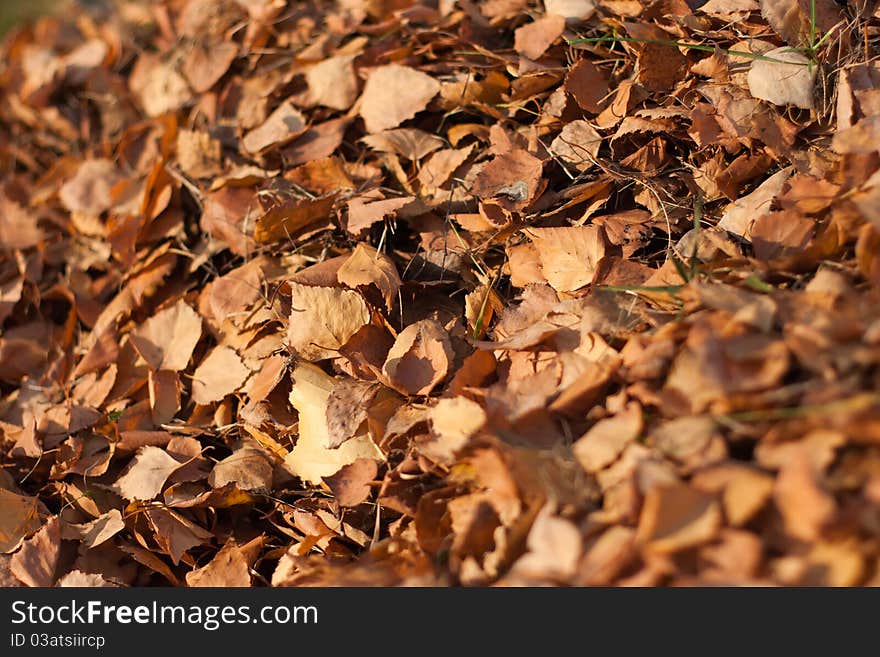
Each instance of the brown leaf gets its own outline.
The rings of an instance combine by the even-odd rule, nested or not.
[[[228,395],[238,391],[250,374],[250,370],[246,367],[235,350],[225,346],[218,346],[210,352],[193,373],[192,386],[192,398],[196,403],[204,405],[221,400]]]
[[[338,282],[351,288],[373,285],[381,292],[387,309],[391,311],[397,299],[398,291],[401,285],[401,281],[394,263],[387,255],[377,252],[372,246],[362,242],[356,246],[351,255],[339,269],[337,273]]]
[[[339,350],[359,329],[370,321],[370,312],[362,296],[354,291],[337,288],[304,285],[291,281],[292,308],[287,337],[290,345],[306,360],[319,360],[336,356]]]
[[[58,516],[52,516],[38,532],[24,542],[20,550],[13,555],[10,564],[10,570],[14,576],[26,585],[32,587],[48,587],[54,585],[56,578],[56,572],[60,556],[61,540],[60,522]]]
[[[295,139],[306,131],[306,119],[302,113],[293,106],[291,102],[285,101],[263,123],[246,134],[242,140],[242,145],[248,153],[257,154],[285,144]]]
[[[176,152],[180,167],[185,174],[194,178],[204,178],[216,176],[222,172],[222,145],[220,141],[212,137],[208,132],[202,131],[179,130],[177,136]]]
[[[437,136],[415,128],[396,128],[365,136],[360,140],[372,149],[382,152],[394,153],[414,162],[418,161],[427,155],[443,147],[446,143]]]
[[[599,262],[605,256],[605,241],[601,228],[592,225],[560,228],[530,228],[525,231],[537,248],[543,275],[553,288],[561,292],[571,292],[593,282]]]
[[[161,371],[150,370],[148,381],[149,400],[153,423],[158,426],[170,422],[181,409],[180,382],[177,373],[165,370]]]
[[[337,110],[348,110],[356,99],[358,94],[358,85],[353,65],[354,55],[341,55],[326,59],[310,67],[305,74],[308,90],[303,103],[306,106],[322,105]]]
[[[528,534],[527,543],[528,552],[514,564],[514,572],[534,579],[543,580],[566,581],[575,574],[582,552],[582,538],[579,530],[571,521],[553,515],[548,506],[545,506],[538,515]]]
[[[782,169],[767,179],[751,193],[738,199],[727,208],[719,221],[718,226],[736,235],[749,239],[751,228],[754,221],[768,210],[775,197],[780,194],[785,183],[792,174],[792,169]]]
[[[131,342],[150,367],[154,370],[169,370],[175,372],[186,368],[193,351],[201,336],[202,326],[201,319],[196,312],[182,300],[173,305],[161,310],[131,332]]]
[[[814,87],[818,68],[810,65],[808,58],[799,52],[784,47],[768,51],[764,56],[775,61],[763,59],[752,62],[747,78],[749,91],[754,97],[779,105],[791,105],[804,109],[812,109],[814,105]]]
[[[323,478],[334,474],[342,467],[360,458],[382,461],[384,457],[368,435],[363,434],[350,439],[335,449],[330,448],[330,436],[327,421],[327,408],[334,383],[334,379],[315,366],[308,363],[300,363],[292,373],[293,384],[290,395],[290,402],[299,414],[299,435],[295,446],[285,459],[285,463],[292,473],[311,484],[319,485]]]
[[[256,194],[252,189],[230,187],[226,186],[206,196],[200,221],[202,229],[214,237],[223,240],[233,253],[243,256],[249,255],[254,247],[254,241],[245,231],[252,233],[255,216],[260,210]]]
[[[286,163],[290,166],[294,166],[332,155],[341,144],[346,130],[353,119],[342,117],[313,125],[295,139],[292,144],[282,150],[281,153]]]
[[[62,529],[64,538],[78,538],[85,545],[90,548],[96,547],[110,539],[126,527],[119,509],[112,509],[97,518],[87,523],[70,525]]]
[[[174,471],[181,467],[180,463],[164,450],[154,446],[146,446],[140,448],[123,475],[116,482],[112,487],[122,497],[129,500],[151,500],[161,493],[167,480]]]
[[[263,539],[259,537],[249,543],[242,546],[237,545],[232,541],[227,542],[217,553],[209,563],[186,574],[186,584],[191,587],[249,587],[251,583],[250,567],[256,559],[256,554],[263,543]]]
[[[398,336],[389,352],[383,368],[383,372],[391,386],[404,394],[413,395],[428,394],[446,375],[453,358],[452,346],[448,334],[440,324],[433,320],[422,320],[406,327]]]
[[[564,85],[566,90],[575,100],[580,108],[597,115],[602,109],[601,104],[609,92],[607,79],[601,70],[588,60],[582,59],[573,65],[569,70],[566,76]]]
[[[239,53],[239,45],[233,42],[225,41],[220,43],[197,41],[191,48],[186,59],[183,64],[182,70],[191,88],[198,93],[204,93],[211,89],[227,72]]]
[[[335,383],[328,399],[326,417],[328,436],[327,448],[333,449],[338,447],[355,436],[369,415],[369,406],[379,390],[377,383],[361,381],[356,379],[344,379]]]
[[[263,492],[272,490],[273,472],[273,465],[271,460],[262,450],[252,447],[245,446],[238,449],[231,455],[216,464],[209,475],[208,482],[213,488],[221,488],[228,484],[233,483],[239,490]]]
[[[88,573],[78,570],[74,570],[69,572],[60,578],[54,586],[60,587],[85,588],[118,587],[119,585],[107,580],[99,574],[92,573]]]
[[[419,112],[425,109],[430,101],[440,91],[440,84],[433,77],[412,68],[395,64],[375,68],[368,78],[362,95],[359,113],[364,120],[368,134],[396,127],[406,120],[412,118]]]
[[[411,195],[406,197],[392,198],[370,202],[366,202],[359,198],[352,199],[348,205],[348,218],[346,229],[352,236],[359,237],[371,226],[389,216],[393,216],[397,211],[405,207],[415,200]]]
[[[659,553],[672,553],[708,542],[716,536],[721,526],[721,510],[716,500],[682,483],[652,487],[646,495],[638,526],[638,540],[646,545],[647,549]]]
[[[587,472],[595,473],[606,467],[616,460],[626,446],[640,436],[643,424],[641,407],[635,403],[630,403],[624,411],[610,418],[599,421],[585,434],[573,444],[572,448],[575,456]]]
[[[515,209],[534,199],[538,191],[542,176],[542,162],[525,150],[516,148],[497,156],[480,171],[474,182],[472,193],[481,198],[500,198],[502,204],[509,209]]]
[[[592,17],[596,10],[596,4],[594,0],[544,0],[544,5],[548,14],[556,15],[564,17],[567,23],[574,24],[584,21]]]
[[[585,171],[594,165],[601,145],[602,137],[587,121],[577,120],[566,124],[560,134],[551,143],[550,150],[566,162],[573,165],[580,171]]]
[[[354,507],[368,500],[371,492],[371,484],[376,478],[378,471],[377,462],[373,459],[360,458],[344,466],[334,474],[323,479],[330,488],[339,504],[344,507]]]
[[[259,244],[265,244],[285,239],[290,240],[300,231],[322,221],[329,221],[338,195],[332,194],[323,198],[311,199],[299,199],[287,202],[271,209],[256,219],[254,230],[254,240]]]
[[[553,14],[549,14],[519,28],[515,32],[515,50],[520,54],[530,59],[535,60],[541,57],[548,48],[561,36],[565,26],[565,17]]]
[[[163,508],[154,507],[146,509],[144,513],[151,525],[157,542],[160,546],[171,558],[174,565],[178,564],[190,548],[207,544],[213,539],[214,535],[175,511]]]
[[[805,448],[796,452],[782,468],[776,481],[773,495],[775,503],[784,518],[786,530],[791,536],[804,541],[815,541],[821,534],[824,527],[833,517],[836,511],[836,505],[833,497],[823,490],[818,481],[819,477],[808,452]]]
[[[39,499],[16,494],[4,488],[0,488],[0,553],[7,554],[16,549],[24,537],[40,528],[41,522],[39,515]]]
[[[438,151],[431,156],[420,169],[418,179],[422,186],[422,193],[435,190],[445,185],[456,170],[466,162],[473,150],[473,145],[460,149],[446,149]]]
[[[64,206],[72,213],[78,213],[92,217],[96,217],[110,208],[112,203],[111,190],[114,184],[121,179],[121,175],[112,161],[105,159],[85,160],[78,168],[76,174],[59,189],[59,198]]]

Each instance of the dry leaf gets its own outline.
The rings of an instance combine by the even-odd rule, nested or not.
[[[29,497],[16,494],[4,488],[0,488],[0,553],[6,554],[14,551],[25,537],[40,528],[41,522],[38,509],[39,502],[36,497]]]
[[[273,472],[273,465],[270,459],[262,450],[252,447],[245,446],[238,449],[231,455],[216,464],[208,477],[208,483],[214,488],[221,488],[232,482],[239,490],[263,492],[272,490]]]
[[[770,208],[771,203],[782,190],[783,186],[792,174],[792,169],[783,169],[768,178],[757,188],[749,194],[740,198],[728,207],[718,223],[719,227],[748,240],[751,228],[754,221]]]
[[[327,447],[332,449],[338,447],[358,434],[361,427],[367,420],[369,416],[370,405],[378,392],[378,387],[376,383],[351,379],[344,379],[335,383],[328,399],[326,417],[328,433],[328,440]]]
[[[401,282],[395,264],[387,255],[379,253],[372,247],[362,242],[357,245],[351,255],[339,269],[337,273],[338,282],[351,288],[373,285],[381,292],[387,309],[391,311],[396,301]]]
[[[587,121],[577,120],[566,124],[562,131],[551,143],[550,150],[566,162],[573,165],[580,171],[585,171],[594,166],[601,145],[602,137]]]
[[[596,473],[614,462],[619,456],[627,445],[638,438],[642,430],[642,411],[638,404],[630,403],[624,411],[610,418],[599,421],[585,434],[573,444],[572,448],[575,456],[586,471],[590,473]]]
[[[288,342],[304,359],[313,361],[336,356],[338,352],[359,329],[370,321],[370,312],[365,302],[359,293],[346,289],[303,285],[292,281],[290,285],[292,294],[290,323],[288,330]]]
[[[377,462],[370,458],[360,458],[344,466],[332,476],[325,477],[324,480],[330,488],[339,504],[344,507],[354,507],[368,500],[371,490],[371,483],[375,480],[378,470]]]
[[[565,18],[567,23],[575,24],[587,20],[593,16],[596,9],[594,0],[544,0],[544,5],[548,14],[561,16]]]
[[[568,292],[576,290],[593,282],[599,262],[605,256],[605,241],[600,227],[592,226],[585,226],[558,228],[530,228],[525,231],[537,248],[541,264],[542,274],[553,288],[561,292]]]
[[[129,500],[152,500],[161,493],[167,480],[175,470],[181,467],[180,463],[164,450],[154,446],[146,446],[139,449],[124,473],[112,487],[122,497]]]
[[[330,449],[330,437],[327,421],[327,407],[334,384],[334,379],[310,363],[300,363],[292,373],[293,384],[290,395],[290,402],[299,414],[299,433],[295,447],[284,460],[291,472],[306,482],[315,485],[321,484],[322,478],[332,476],[342,467],[362,458],[380,461],[384,458],[368,435],[363,434],[351,439],[334,449]]]
[[[428,394],[446,375],[453,356],[451,343],[448,335],[441,325],[432,320],[422,320],[406,327],[398,336],[389,352],[383,368],[383,372],[391,386],[404,394],[413,395]]]
[[[541,57],[548,48],[561,36],[565,26],[565,17],[549,13],[549,14],[519,28],[515,32],[515,46],[516,51],[527,58],[535,60]]]
[[[306,106],[321,105],[338,110],[348,110],[356,99],[358,94],[358,86],[353,64],[354,55],[342,55],[323,60],[308,69],[305,74],[308,90],[304,103]]]
[[[250,568],[255,559],[255,551],[262,547],[263,539],[259,537],[241,547],[231,541],[222,547],[209,563],[202,567],[187,573],[186,580],[188,587],[249,587],[251,583]]]
[[[167,370],[175,372],[186,368],[193,351],[201,336],[202,326],[200,316],[181,299],[174,305],[161,310],[135,329],[130,335],[132,344],[152,370]]]
[[[721,510],[717,502],[710,496],[700,493],[683,483],[668,485],[658,485],[649,490],[645,499],[638,529],[638,540],[646,545],[647,549],[659,553],[675,552],[708,542],[717,535],[721,525]]]
[[[368,134],[396,127],[406,120],[412,118],[419,112],[425,109],[430,101],[440,91],[440,84],[432,77],[409,67],[392,64],[375,68],[370,74],[361,97],[360,115],[364,120]]]
[[[10,570],[13,575],[26,585],[32,587],[51,587],[55,582],[61,547],[61,537],[60,524],[58,516],[52,516],[32,537],[24,541],[21,548],[13,555],[10,564]]]
[[[250,370],[246,367],[235,350],[225,346],[219,346],[212,350],[197,368],[193,374],[192,385],[192,398],[196,403],[204,405],[221,400],[228,395],[238,391],[250,374]]]
[[[800,53],[789,48],[778,48],[763,54],[767,59],[753,60],[747,78],[749,90],[752,96],[779,105],[792,105],[804,109],[812,109],[814,105],[814,96],[813,92],[818,68],[811,65],[807,57]]]
[[[111,510],[90,522],[77,525],[76,524],[63,528],[63,538],[77,537],[88,547],[93,548],[110,539],[125,528],[120,511],[116,509]],[[70,531],[72,536],[67,535]]]
[[[242,145],[247,152],[257,154],[289,142],[304,133],[306,129],[306,120],[302,113],[289,102],[284,102],[269,116],[263,124],[248,132],[242,140]]]

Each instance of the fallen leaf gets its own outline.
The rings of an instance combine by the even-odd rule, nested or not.
[[[364,120],[368,134],[396,127],[406,120],[412,118],[419,112],[425,109],[430,101],[440,90],[440,83],[431,76],[412,68],[395,64],[375,68],[370,74],[361,97],[360,115]]]
[[[52,516],[41,529],[23,543],[21,547],[12,557],[10,564],[10,570],[14,576],[29,587],[51,587],[55,582],[61,547],[61,534],[58,516]]]
[[[291,281],[291,314],[287,337],[290,346],[298,352],[302,358],[313,361],[336,356],[338,352],[359,329],[370,321],[370,312],[361,295],[354,291],[336,288],[303,285]]]
[[[59,189],[59,198],[64,206],[71,212],[96,217],[110,208],[112,203],[111,190],[114,184],[122,178],[114,162],[106,159],[85,160],[78,168],[75,175]]]
[[[812,109],[814,105],[814,87],[818,67],[811,66],[808,58],[799,52],[784,47],[771,50],[764,54],[767,59],[757,59],[752,62],[747,79],[749,90],[754,97],[779,105],[791,105],[804,109]]]
[[[631,403],[624,411],[610,418],[600,420],[572,445],[573,453],[584,469],[590,473],[596,473],[614,462],[619,456],[627,445],[638,438],[642,430],[642,411],[638,404]]]
[[[780,194],[785,183],[794,172],[787,168],[779,171],[768,178],[751,193],[738,199],[728,206],[718,223],[718,226],[738,236],[749,239],[752,223],[759,217],[768,210],[775,197]]]
[[[370,458],[360,458],[345,466],[331,476],[323,478],[330,488],[339,504],[344,507],[354,507],[368,500],[371,492],[371,483],[375,480],[378,470],[377,462]]]
[[[218,346],[210,352],[193,373],[192,386],[192,397],[195,402],[203,405],[218,401],[240,389],[250,374],[250,370],[246,367],[235,350],[225,346]]]
[[[381,152],[394,153],[414,162],[418,161],[427,155],[443,147],[446,143],[437,136],[415,128],[396,128],[368,135],[360,140],[373,149]]]
[[[15,550],[24,538],[41,527],[42,523],[39,516],[39,503],[38,498],[25,496],[16,494],[4,488],[0,488],[0,553],[7,554]]]
[[[200,41],[193,44],[183,65],[182,70],[191,88],[198,93],[204,93],[211,89],[227,72],[239,53],[239,45],[233,42],[225,41],[218,43]]]
[[[249,587],[251,583],[250,568],[255,559],[255,553],[262,545],[263,539],[258,537],[246,545],[240,546],[231,541],[227,542],[217,553],[208,564],[186,574],[186,584],[191,587]]]
[[[285,459],[285,464],[294,475],[313,485],[319,485],[324,477],[328,477],[338,472],[340,468],[362,458],[382,461],[384,457],[368,435],[363,434],[351,439],[334,449],[329,448],[330,438],[327,422],[327,409],[329,398],[334,386],[334,379],[310,363],[300,363],[292,373],[293,384],[290,395],[290,402],[299,414],[299,434],[295,446]]]
[[[333,449],[338,447],[348,440],[355,437],[363,424],[368,419],[370,404],[378,392],[378,387],[375,382],[362,381],[355,379],[344,379],[335,383],[328,399],[327,405],[326,420],[328,432],[328,440],[327,447]]]
[[[221,488],[232,482],[239,490],[248,491],[264,492],[272,490],[273,472],[273,465],[269,457],[261,450],[253,447],[243,446],[233,452],[233,454],[217,463],[212,470],[208,478],[208,483],[215,489]]]
[[[88,573],[78,570],[72,570],[64,575],[56,582],[55,586],[59,587],[82,588],[118,587],[119,585],[107,580],[99,574],[92,573]]]
[[[594,0],[544,0],[544,5],[548,14],[561,16],[565,18],[567,23],[575,24],[587,20],[593,16],[596,10],[595,4]]]
[[[529,228],[524,231],[536,246],[541,264],[542,274],[555,290],[569,293],[593,282],[600,261],[605,255],[605,241],[600,227],[592,226],[585,226],[554,228]]]
[[[305,106],[321,105],[338,110],[348,110],[358,97],[358,86],[353,64],[354,55],[341,55],[326,59],[317,63],[306,71],[305,78],[309,89],[304,102]]]
[[[598,155],[602,140],[601,136],[587,121],[577,120],[566,124],[561,132],[551,143],[550,150],[566,162],[573,165],[580,171],[585,171],[594,166]]]
[[[151,500],[161,493],[167,480],[174,471],[181,467],[180,463],[164,450],[154,446],[146,446],[140,448],[123,474],[111,488],[124,498],[130,500]]]
[[[264,123],[247,133],[242,140],[242,145],[247,152],[256,154],[285,144],[306,132],[306,120],[302,113],[293,106],[291,102],[285,101],[268,117]]]
[[[389,352],[383,368],[383,372],[391,386],[404,394],[413,395],[427,395],[446,375],[453,358],[451,342],[445,329],[434,320],[422,320],[406,327],[398,336]]]
[[[514,46],[517,52],[524,56],[534,60],[540,58],[549,47],[561,36],[565,26],[565,18],[559,15],[548,13],[549,14],[519,28],[515,32],[515,42]]]
[[[673,553],[705,543],[713,539],[720,529],[722,520],[720,506],[713,498],[697,491],[683,483],[668,485],[659,485],[651,488],[646,495],[638,527],[638,540],[645,545],[647,549],[657,553]]]
[[[602,71],[590,61],[583,59],[573,65],[567,73],[564,85],[565,89],[575,100],[580,108],[591,113],[597,114],[602,110],[601,104],[609,93],[608,81]],[[594,137],[601,139],[597,132]]]
[[[214,538],[213,533],[209,532],[177,512],[169,509],[153,507],[146,509],[144,513],[151,525],[157,542],[163,551],[171,557],[172,562],[176,566],[190,549],[207,544]]]
[[[372,247],[362,242],[356,246],[351,255],[339,269],[337,273],[338,282],[351,288],[373,285],[381,292],[387,309],[391,311],[397,299],[398,290],[402,284],[394,262],[386,255],[378,252]]]
[[[80,539],[86,547],[93,548],[110,539],[126,527],[119,509],[112,509],[97,518],[86,523],[71,525],[63,530],[63,538],[71,538],[67,533],[71,532],[73,536]]]
[[[200,316],[188,305],[182,299],[173,305],[161,310],[131,332],[130,336],[132,345],[153,370],[167,370],[175,372],[186,368],[193,351],[201,336],[202,326]]]

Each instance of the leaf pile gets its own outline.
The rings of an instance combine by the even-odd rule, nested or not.
[[[0,542],[14,577],[25,585],[227,586],[333,584],[598,585],[777,584],[859,585],[878,582],[880,549],[880,14],[872,1],[792,0],[339,0],[164,0],[89,6],[18,29],[4,39],[0,72],[0,454]]]

